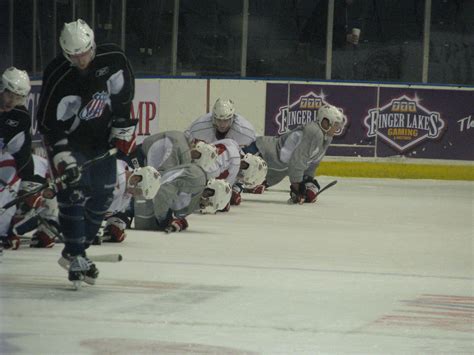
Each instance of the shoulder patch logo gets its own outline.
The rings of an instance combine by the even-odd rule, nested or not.
[[[109,73],[110,69],[107,65],[106,67],[101,68],[97,70],[95,74],[97,76],[95,77],[100,77],[105,75]]]
[[[12,127],[17,127],[19,125],[19,121],[11,119],[8,119],[4,122],[8,125]]]
[[[110,99],[108,93],[104,92],[98,92],[94,94],[92,98],[81,110],[78,115],[80,119],[85,121],[93,119],[101,116],[106,106],[106,105],[110,103]]]

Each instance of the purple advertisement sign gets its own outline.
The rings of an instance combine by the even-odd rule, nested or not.
[[[474,132],[474,122],[473,107],[474,91],[400,88],[389,88],[373,86],[356,86],[317,84],[277,84],[267,83],[265,135],[279,135],[300,125],[315,121],[318,109],[323,104],[331,104],[342,110],[345,117],[344,127],[337,133],[327,155],[374,157],[405,156],[413,158],[461,160],[474,160],[474,151],[472,147]]]
[[[396,88],[380,88],[380,107],[369,110],[364,118],[364,124],[368,136],[378,135],[377,155],[381,157],[396,155],[404,155],[408,157],[416,158],[460,160],[474,160],[474,151],[473,147],[474,137],[473,121],[474,115],[474,91]],[[373,129],[374,123],[377,128],[377,133]]]

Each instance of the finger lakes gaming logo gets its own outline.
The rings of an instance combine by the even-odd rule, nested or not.
[[[364,119],[364,124],[367,129],[367,137],[379,137],[400,152],[403,152],[412,147],[428,139],[434,140],[442,136],[446,127],[446,122],[441,118],[440,113],[431,111],[419,104],[418,98],[413,99],[406,96],[402,95],[379,109],[375,108],[368,111],[368,115]]]
[[[294,128],[301,125],[305,125],[312,122],[316,122],[317,113],[320,107],[325,104],[331,104],[324,100],[324,94],[318,95],[311,91],[311,92],[301,96],[295,101],[287,105],[279,107],[279,112],[274,119],[278,126],[278,135],[283,134]],[[344,114],[344,119],[342,127],[335,134],[335,136],[341,136],[343,133],[347,125],[347,118]]]

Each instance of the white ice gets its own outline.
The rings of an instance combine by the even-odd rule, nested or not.
[[[46,251],[23,247],[17,251],[5,251],[0,266],[0,354],[367,354],[474,354],[474,269],[473,265],[474,207],[474,183],[454,181],[338,178],[338,184],[321,195],[316,204],[299,206],[287,205],[287,181],[262,195],[244,195],[242,204],[229,212],[216,215],[193,215],[189,217],[190,229],[184,232],[168,235],[157,232],[129,231],[125,243],[91,247],[89,255],[121,253],[125,259],[120,263],[99,263],[100,274],[97,284],[73,291],[65,271],[56,264],[62,245]],[[320,177],[321,184],[329,183],[333,177]]]

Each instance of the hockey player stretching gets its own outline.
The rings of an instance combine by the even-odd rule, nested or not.
[[[280,182],[284,177],[288,176],[290,180],[290,201],[296,204],[316,202],[318,192],[320,187],[315,178],[315,171],[325,154],[335,133],[341,129],[344,121],[342,112],[334,106],[324,105],[318,110],[316,122],[310,123],[304,126],[300,126],[278,137],[263,136],[257,138],[255,143],[248,147],[248,151],[259,152],[268,165],[266,180],[266,186],[272,186]]]
[[[135,123],[130,118],[130,107],[134,94],[134,77],[128,60],[121,49],[114,45],[96,46],[92,29],[81,19],[65,24],[60,36],[60,43],[63,53],[51,62],[45,69],[37,116],[40,130],[46,141],[56,175],[65,177],[65,188],[58,192],[59,214],[59,222],[66,242],[61,255],[69,261],[69,280],[79,285],[82,280],[93,285],[99,272],[95,265],[87,258],[85,251],[94,239],[105,214],[111,203],[113,191],[116,180],[116,157],[110,157],[101,161],[99,170],[94,166],[81,172],[79,168],[82,163],[104,153],[113,145],[126,154],[133,150],[135,143]]]
[[[168,170],[162,176],[152,167],[136,168],[128,180],[129,189],[137,198],[135,202],[135,228],[146,230],[158,230],[168,232],[179,232],[188,228],[186,216],[200,209],[204,213],[213,213],[224,208],[229,202],[231,195],[231,186],[224,180],[213,179],[208,180],[205,171],[197,163],[187,163]]]
[[[225,99],[219,98],[215,103],[211,112],[204,115],[196,119],[191,125],[185,133],[190,141],[195,139],[211,143],[225,138],[232,139],[237,142],[239,146],[243,147],[249,145],[254,141],[256,136],[254,127],[242,116],[236,113],[233,101],[229,99]]]

